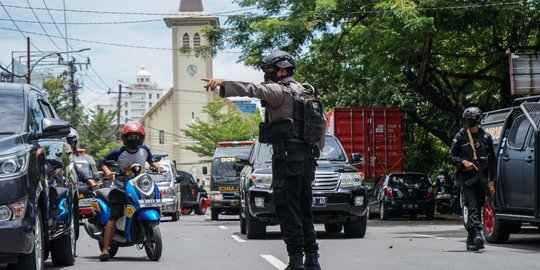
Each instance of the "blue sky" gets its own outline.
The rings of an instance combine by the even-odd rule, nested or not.
[[[72,56],[83,62],[89,57],[93,68],[81,70],[78,74],[83,86],[80,97],[84,106],[91,109],[98,104],[106,102],[111,97],[106,93],[108,88],[117,89],[120,80],[133,83],[137,72],[143,63],[152,75],[152,80],[157,81],[162,88],[167,89],[172,86],[172,66],[170,50],[135,48],[131,46],[159,48],[171,48],[171,32],[162,20],[164,16],[178,12],[180,0],[154,0],[150,1],[132,0],[89,0],[65,1],[65,8],[72,11],[66,12],[64,21],[63,0],[0,0],[0,57],[1,63],[10,64],[12,51],[23,51],[27,48],[24,36],[30,36],[33,46],[30,50],[51,51],[66,51],[66,41],[60,36],[65,36],[66,32],[63,22],[67,21],[68,50],[76,50],[87,48],[92,49]],[[257,71],[237,63],[239,49],[219,53],[214,60],[214,77],[259,82],[262,75]],[[213,14],[220,14],[240,10],[231,0],[203,0],[204,10]],[[56,72],[61,72],[65,67],[49,66]],[[220,15],[220,22],[223,26],[227,18]],[[139,21],[136,23],[111,23],[111,22]],[[119,14],[123,12],[128,13],[148,13],[147,15],[137,14]],[[101,43],[110,43],[128,46],[107,45]],[[113,14],[101,12],[113,12]]]

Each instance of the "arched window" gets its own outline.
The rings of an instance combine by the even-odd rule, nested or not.
[[[183,36],[183,43],[182,47],[190,47],[190,39],[188,34],[186,32]]]
[[[200,47],[201,45],[201,41],[200,36],[197,32],[194,36],[194,47]]]

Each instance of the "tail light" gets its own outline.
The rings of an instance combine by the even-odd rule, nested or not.
[[[393,197],[393,191],[391,187],[390,186],[386,186],[384,190],[385,195],[388,197]]]
[[[433,191],[432,187],[429,187],[427,191],[427,198],[432,198],[433,196]]]
[[[194,189],[193,187],[191,191],[192,195],[195,195],[196,191],[195,187]]]

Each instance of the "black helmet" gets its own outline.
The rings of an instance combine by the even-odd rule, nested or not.
[[[482,110],[477,107],[469,107],[467,108],[466,108],[462,115],[463,119],[472,118],[482,118],[483,113]]]
[[[261,61],[259,68],[263,69],[269,66],[275,66],[279,68],[296,68],[296,63],[292,56],[288,53],[284,51],[275,51],[265,56]]]

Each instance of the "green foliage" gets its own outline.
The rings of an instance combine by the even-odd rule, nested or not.
[[[507,51],[540,51],[540,1],[513,2],[494,0],[481,1],[393,0],[360,1],[355,0],[237,0],[242,8],[256,7],[258,11],[232,16],[226,21],[227,28],[216,28],[208,35],[214,45],[221,49],[228,47],[242,49],[241,59],[247,65],[256,66],[260,58],[265,52],[281,49],[297,56],[299,66],[295,75],[298,80],[312,83],[318,88],[327,109],[337,106],[398,106],[415,113],[415,117],[406,117],[405,139],[407,168],[418,170],[428,170],[425,164],[446,161],[446,154],[444,150],[459,127],[459,118],[464,108],[474,104],[486,111],[506,106],[511,102]]]
[[[211,119],[208,123],[197,118],[193,124],[188,125],[188,129],[181,130],[186,136],[198,142],[198,144],[190,146],[186,146],[185,148],[196,153],[202,157],[212,157],[218,142],[225,141],[234,141],[251,140],[258,135],[258,123],[262,120],[258,111],[252,115],[243,114],[235,105],[223,99],[218,100],[208,104],[203,108],[203,112],[207,113]]]
[[[87,124],[83,124],[83,128],[79,128],[79,140],[81,147],[86,149],[88,154],[92,156],[97,160],[99,160],[115,148],[120,146],[121,142],[116,139],[115,131],[112,124],[115,120],[115,112],[105,112],[99,105],[95,111],[91,111],[94,117]]]

